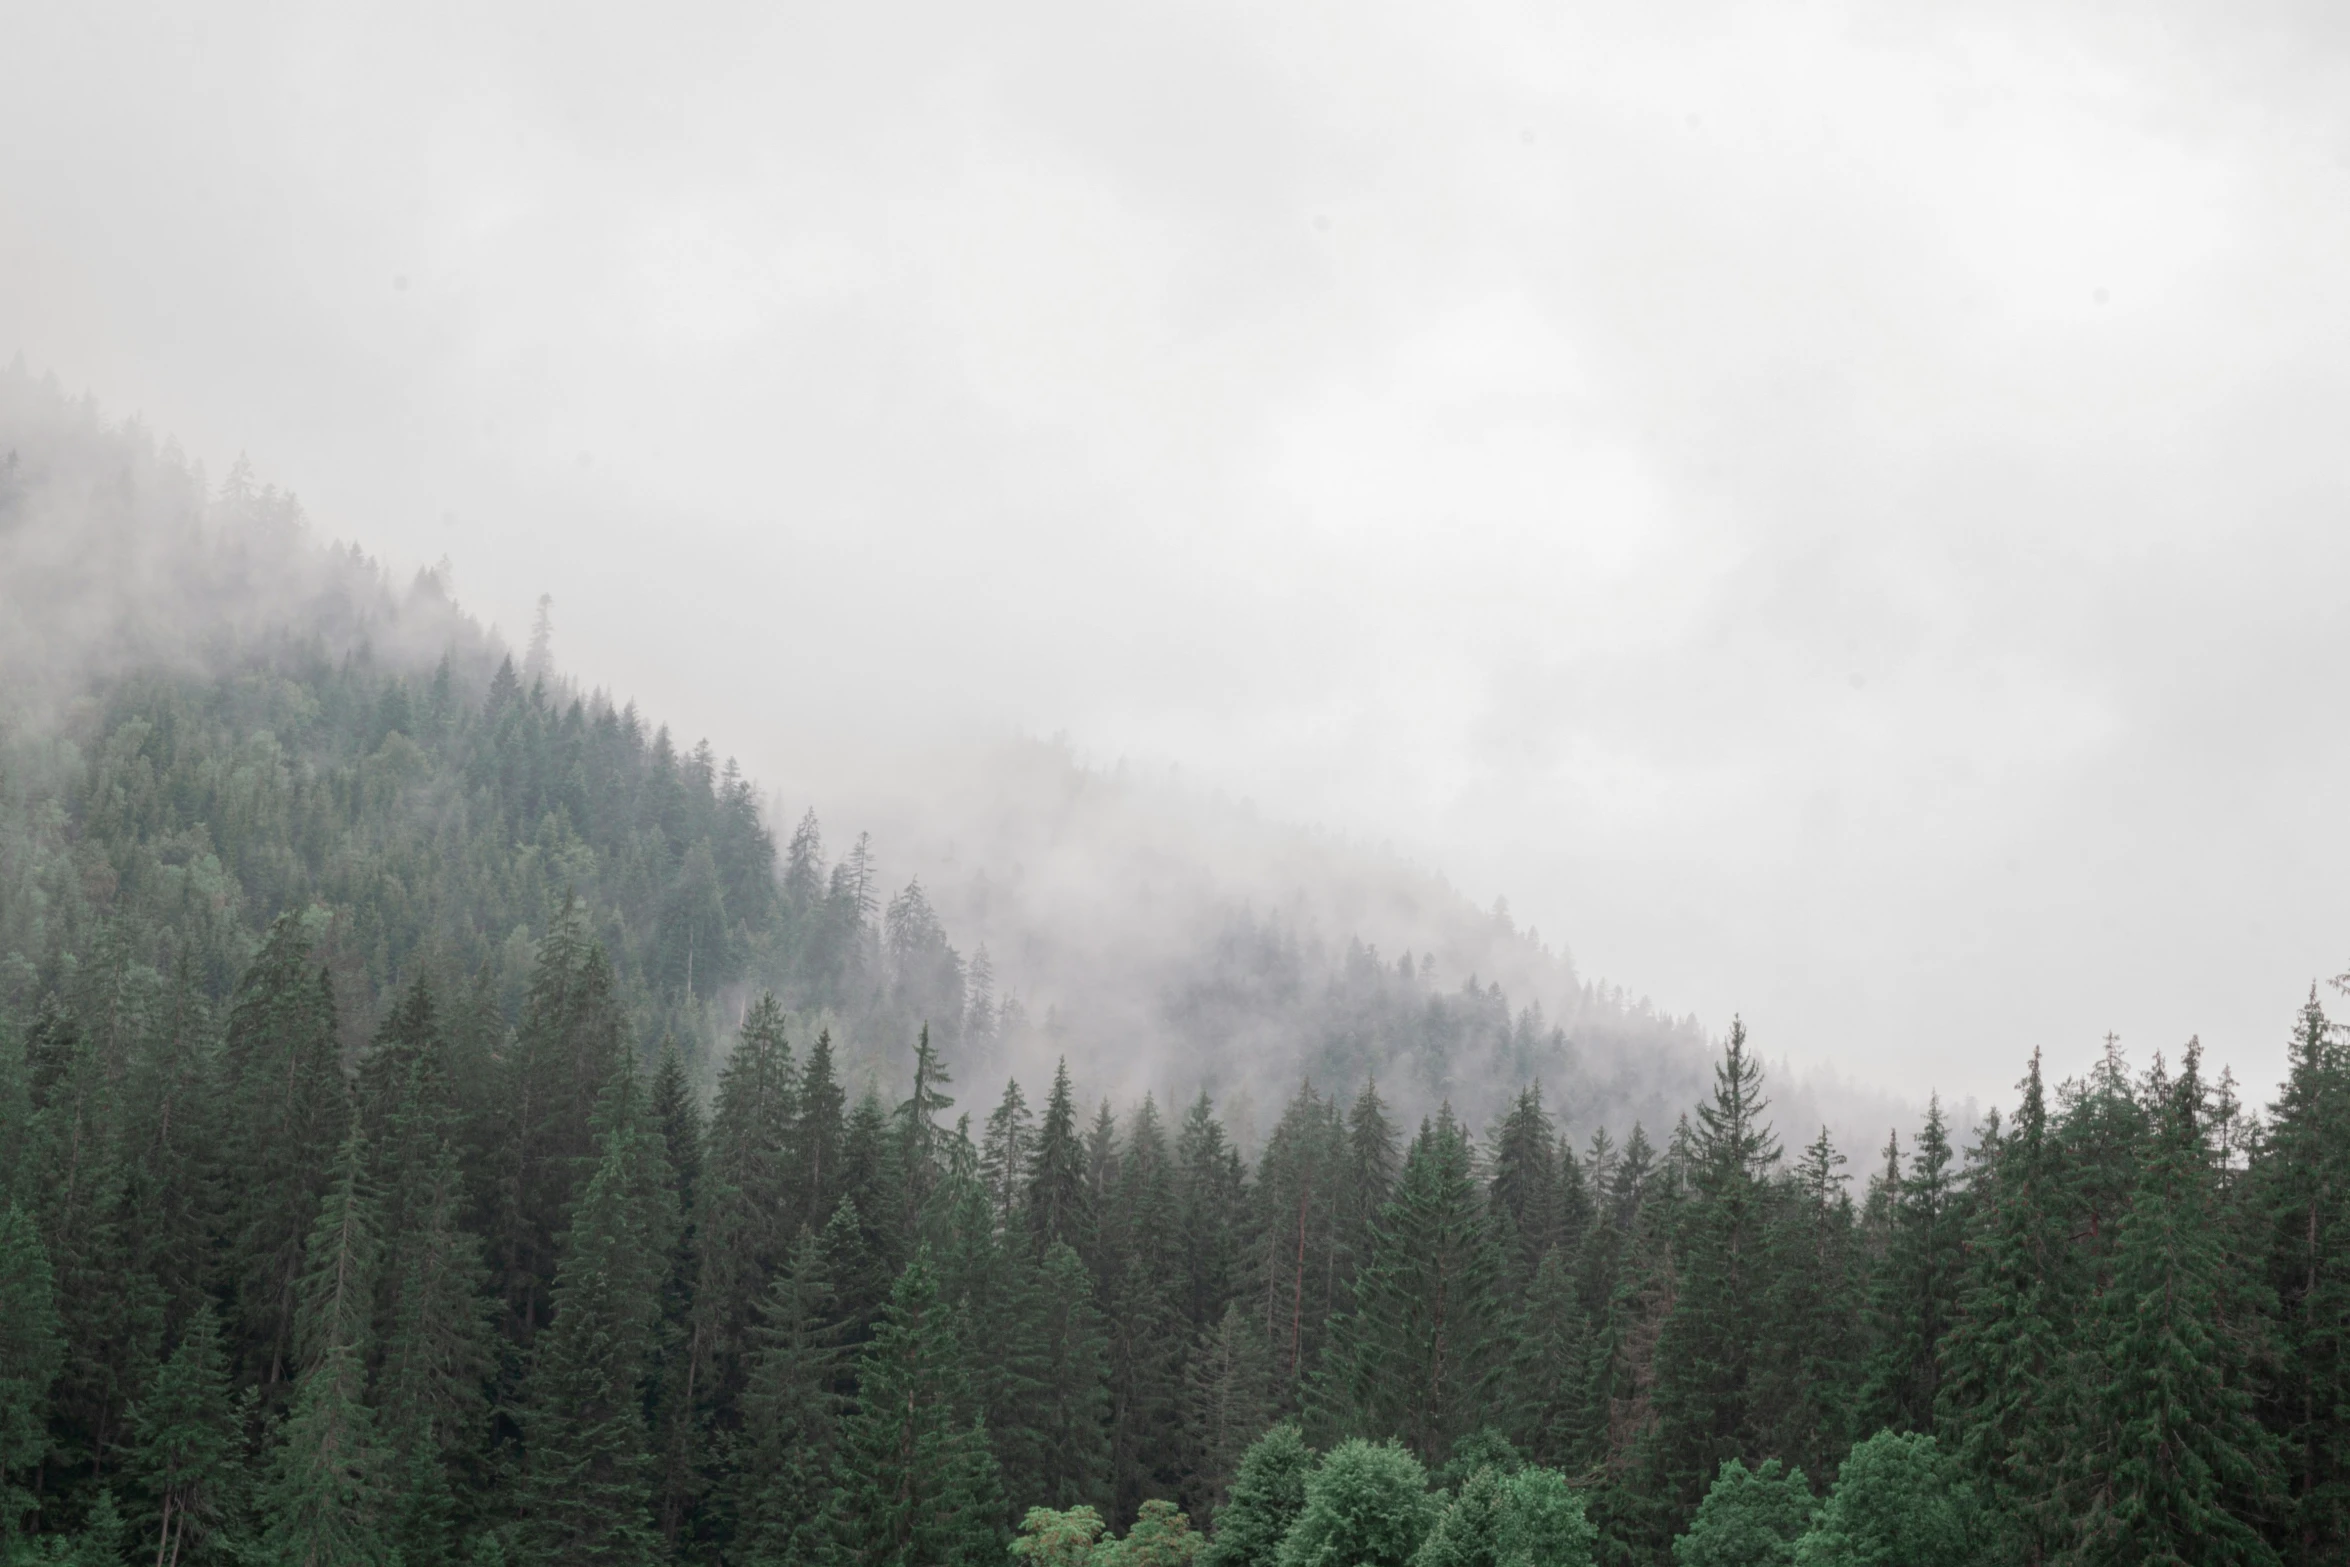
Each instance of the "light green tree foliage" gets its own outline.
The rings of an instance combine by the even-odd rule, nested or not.
[[[1023,1518],[1019,1536],[1010,1543],[1009,1553],[1028,1567],[1088,1567],[1107,1525],[1094,1506],[1081,1505],[1062,1511],[1041,1507],[1031,1507]]]
[[[1124,1540],[1104,1541],[1094,1550],[1093,1567],[1191,1567],[1205,1545],[1205,1537],[1192,1530],[1187,1516],[1166,1499],[1145,1500]]]
[[[1582,1501],[1557,1471],[1539,1467],[1523,1468],[1511,1473],[1495,1466],[1477,1469],[1446,1508],[1415,1557],[1415,1567],[1590,1567],[1598,1533],[1586,1516]]]
[[[1306,1482],[1304,1508],[1283,1541],[1278,1557],[1279,1567],[1403,1567],[1413,1559],[1434,1524],[1439,1505],[1426,1490],[1426,1473],[1418,1459],[1397,1443],[1375,1444],[1354,1438],[1336,1447]]]
[[[1692,1521],[1689,1531],[1675,1540],[1672,1552],[1678,1567],[1784,1567],[1794,1561],[1796,1544],[1813,1522],[1818,1507],[1801,1470],[1784,1468],[1778,1459],[1768,1460],[1752,1471],[1735,1457],[1724,1461]]]
[[[1296,1425],[1284,1423],[1271,1427],[1244,1452],[1224,1505],[1216,1511],[1214,1539],[1205,1554],[1204,1567],[1273,1567],[1287,1533],[1304,1509],[1307,1483],[1317,1461]]]
[[[1973,1496],[1928,1435],[1884,1430],[1853,1448],[1813,1528],[1798,1542],[1794,1558],[1797,1567],[1975,1567],[1982,1522]]]

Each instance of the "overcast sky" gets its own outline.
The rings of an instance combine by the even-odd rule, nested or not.
[[[2113,1028],[2138,1055],[2196,1032],[2267,1094],[2304,987],[2350,964],[2350,833],[2342,810],[2350,552],[2350,57],[2339,6],[1185,4],[136,6],[0,0],[0,345],[222,466],[238,452],[401,570],[449,554],[462,600],[516,632],[548,590],[566,663],[734,752],[787,797],[817,762],[940,735],[1065,731],[1083,756],[1164,761],[1279,813],[1393,843],[1570,946],[1582,966],[1719,1026],[1741,1008],[1766,1048],[1894,1086],[2003,1096],[2034,1043],[2069,1071]]]

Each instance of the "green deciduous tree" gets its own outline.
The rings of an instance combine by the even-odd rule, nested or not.
[[[1415,1556],[1438,1516],[1438,1503],[1427,1493],[1425,1468],[1409,1451],[1396,1443],[1374,1444],[1358,1438],[1339,1444],[1307,1478],[1303,1508],[1282,1542],[1277,1560],[1280,1567],[1405,1567]]]
[[[1767,1460],[1753,1470],[1736,1458],[1724,1460],[1685,1532],[1672,1542],[1675,1567],[1792,1567],[1797,1543],[1811,1526],[1818,1508],[1802,1470],[1786,1468],[1778,1459]]]

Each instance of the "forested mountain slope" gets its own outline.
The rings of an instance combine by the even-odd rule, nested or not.
[[[717,1563],[1310,1567],[1539,1564],[2339,1562],[2350,1538],[2350,1061],[2313,993],[2296,1020],[2292,1078],[2258,1115],[2189,1048],[2133,1072],[2115,1048],[2060,1085],[2029,1060],[2014,1113],[1958,1138],[1937,1106],[1854,1177],[1809,1106],[1772,1105],[1742,1028],[1708,1061],[1695,1030],[1596,992],[1501,921],[1387,955],[1321,928],[1377,902],[1343,890],[1285,903],[1181,897],[1182,936],[1113,984],[1034,918],[1100,833],[1014,824],[995,868],[922,847],[940,893],[884,879],[871,839],[828,854],[812,817],[780,832],[731,765],[561,677],[540,637],[518,659],[459,614],[431,574],[396,585],[363,556],[310,543],[291,503],[238,470],[220,483],[20,376],[0,378],[0,578],[9,612],[0,772],[0,1553],[69,1563]],[[1501,956],[1548,1014],[1444,966]],[[1062,826],[1098,808],[1048,754]]]

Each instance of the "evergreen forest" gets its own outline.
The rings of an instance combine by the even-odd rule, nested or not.
[[[8,1562],[823,1567],[1615,1567],[2337,1564],[2350,1559],[2350,1051],[2319,993],[2278,998],[2291,1074],[2250,1097],[2193,1042],[2131,1060],[2118,1043],[2062,1067],[2019,1054],[2015,1099],[1962,1135],[1937,1106],[1873,1151],[1776,1119],[1761,1057],[1735,1021],[1682,1114],[1616,1121],[1496,992],[1425,990],[1418,968],[1358,951],[1334,997],[1416,1019],[1418,1059],[1483,1015],[1487,1044],[1395,1080],[1392,1057],[1323,1047],[1262,1125],[1236,1130],[1213,1094],[1108,1093],[1047,1051],[980,953],[960,955],[917,883],[886,890],[866,839],[833,857],[812,815],[780,832],[739,770],[556,671],[542,631],[519,656],[457,613],[431,573],[397,595],[365,557],[301,542],[286,499],[239,468],[214,487],[171,459],[195,505],[163,592],[230,606],[169,637],[84,617],[131,653],[72,664],[12,636],[0,752],[0,1549]],[[32,450],[0,465],[0,542],[64,494]],[[152,477],[153,444],[114,434],[90,516]]]

